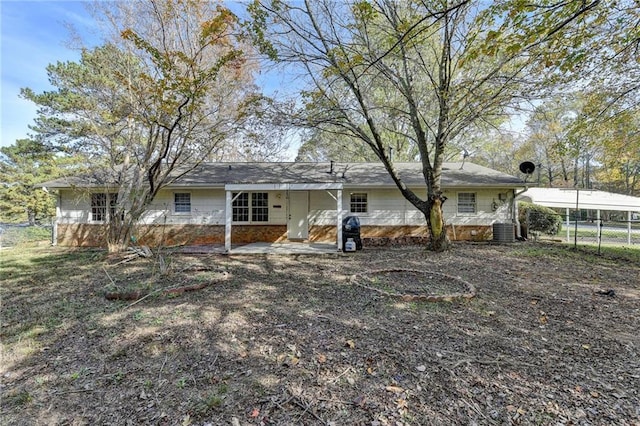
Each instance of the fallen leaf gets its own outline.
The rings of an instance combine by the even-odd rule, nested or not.
[[[298,357],[294,356],[290,356],[290,363],[295,366],[296,365],[299,363],[300,359]]]
[[[397,409],[406,409],[408,406],[408,404],[406,400],[401,398],[401,399],[396,400]]]
[[[252,413],[251,411],[250,417],[255,418],[259,416],[260,410],[257,408],[253,408]]]
[[[367,370],[367,372],[369,375],[373,375],[374,373],[374,372],[372,367],[368,367]]]
[[[358,396],[352,401],[353,405],[362,408],[364,408],[366,404],[366,397],[364,396]]]
[[[540,311],[540,313],[539,322],[543,325],[548,323],[548,319],[546,314],[544,311]]]
[[[396,393],[400,393],[404,391],[404,389],[398,386],[394,385],[390,385],[386,386],[386,388],[387,391]]]
[[[590,349],[590,345],[588,344],[584,344],[583,343],[582,348],[587,350]]]
[[[345,346],[351,349],[354,349],[355,347],[355,342],[352,340],[348,340],[345,342]]]
[[[325,363],[327,359],[325,355],[321,354],[318,354],[316,360],[320,363]]]
[[[598,398],[600,396],[598,392],[596,391],[591,391],[590,394],[593,398]]]

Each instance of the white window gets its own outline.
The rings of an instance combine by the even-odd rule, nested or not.
[[[233,193],[232,196],[233,200],[232,205],[232,218],[233,222],[244,222],[248,223],[259,222],[268,222],[269,220],[268,193],[264,192],[245,192],[241,193]]]
[[[368,213],[368,193],[350,193],[350,213]]]
[[[264,192],[258,193],[252,193],[251,218],[252,222],[268,222],[268,214],[269,210],[268,205],[268,193]]]
[[[91,193],[91,221],[104,222],[108,221],[110,217],[115,217],[115,213],[117,204],[117,193]],[[110,209],[106,209],[108,205]]]
[[[232,196],[233,200],[232,207],[232,216],[233,222],[249,222],[249,193],[233,193]]]
[[[174,213],[179,214],[191,214],[191,193],[174,193]]]
[[[462,193],[458,193],[458,203],[457,207],[458,213],[465,214],[474,214],[477,212],[476,207],[476,193],[466,193],[460,192]]]

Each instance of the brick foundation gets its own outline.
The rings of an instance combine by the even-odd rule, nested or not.
[[[225,227],[220,225],[142,225],[135,227],[132,234],[138,244],[154,247],[162,244],[167,246],[186,245],[225,244]],[[104,225],[94,224],[58,224],[58,245],[66,246],[106,247],[106,229]],[[264,225],[260,226],[236,225],[232,227],[232,243],[241,244],[253,242],[281,242],[287,240],[287,225]]]
[[[106,229],[103,225],[83,224],[57,224],[57,244],[63,246],[103,247],[106,247]]]
[[[427,226],[362,226],[361,231],[361,235],[364,245],[375,246],[379,246],[391,244],[392,240],[395,244],[420,244],[428,242],[429,232]],[[493,231],[491,226],[474,226],[448,225],[446,229],[449,239],[453,241],[483,241],[492,239]],[[316,242],[335,242],[337,239],[337,230],[335,226],[323,225],[325,226],[311,226],[309,233],[309,240]]]
[[[224,244],[225,230],[224,225],[144,225],[135,227],[133,234],[138,244],[157,246],[162,243],[167,246],[184,245]],[[365,246],[382,246],[392,244],[422,244],[428,242],[428,230],[426,226],[362,226],[361,234]],[[71,246],[102,247],[106,246],[106,231],[104,225],[90,224],[58,224],[58,244],[62,246]],[[232,230],[232,243],[241,244],[255,242],[287,242],[287,225],[233,225]],[[492,226],[455,226],[447,225],[447,234],[452,241],[482,241],[492,239]],[[337,241],[337,226],[327,225],[314,225],[309,228],[309,241],[333,243]]]

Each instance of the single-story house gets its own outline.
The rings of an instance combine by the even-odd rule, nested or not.
[[[225,244],[228,251],[232,243],[304,241],[336,243],[341,250],[342,219],[350,214],[360,217],[362,239],[372,241],[376,238],[425,238],[428,234],[425,216],[403,197],[381,163],[313,163],[291,162],[267,163],[219,163],[202,164],[162,189],[134,229],[134,235],[141,244]],[[514,201],[517,190],[525,185],[519,178],[467,162],[466,163],[444,163],[442,181],[444,195],[448,198],[443,207],[449,236],[454,240],[485,240],[491,238],[493,223],[514,223],[517,216]],[[51,190],[58,190],[57,213],[54,239],[59,245],[78,246],[104,246],[104,224],[109,214],[108,206],[118,189],[78,177],[58,179],[41,185]],[[420,163],[395,163],[395,167],[404,183],[422,197],[427,196]]]

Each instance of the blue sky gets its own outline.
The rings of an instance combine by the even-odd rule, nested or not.
[[[34,104],[19,97],[20,89],[27,87],[39,92],[54,89],[49,83],[46,71],[47,65],[60,61],[77,60],[81,57],[78,51],[68,47],[71,36],[69,24],[75,29],[85,42],[96,39],[94,32],[94,20],[86,10],[84,1],[30,0],[0,0],[1,30],[0,38],[1,50],[1,118],[0,123],[1,131],[0,146],[8,146],[14,144],[17,139],[28,138],[30,131],[28,126],[32,124],[36,114],[36,108]],[[286,88],[289,92],[294,87],[291,77],[279,72],[263,72],[258,78],[258,84],[262,85],[264,90],[271,94],[279,89]]]
[[[19,97],[20,89],[28,86],[37,92],[51,89],[46,72],[47,65],[58,61],[77,60],[80,53],[66,46],[71,38],[67,24],[71,24],[83,36],[90,35],[93,21],[81,1],[26,1],[0,0],[1,30],[0,38],[1,48],[1,119],[0,123],[1,131],[0,146],[12,145],[17,139],[28,138],[29,131],[28,126],[33,123],[37,108],[30,102]]]

